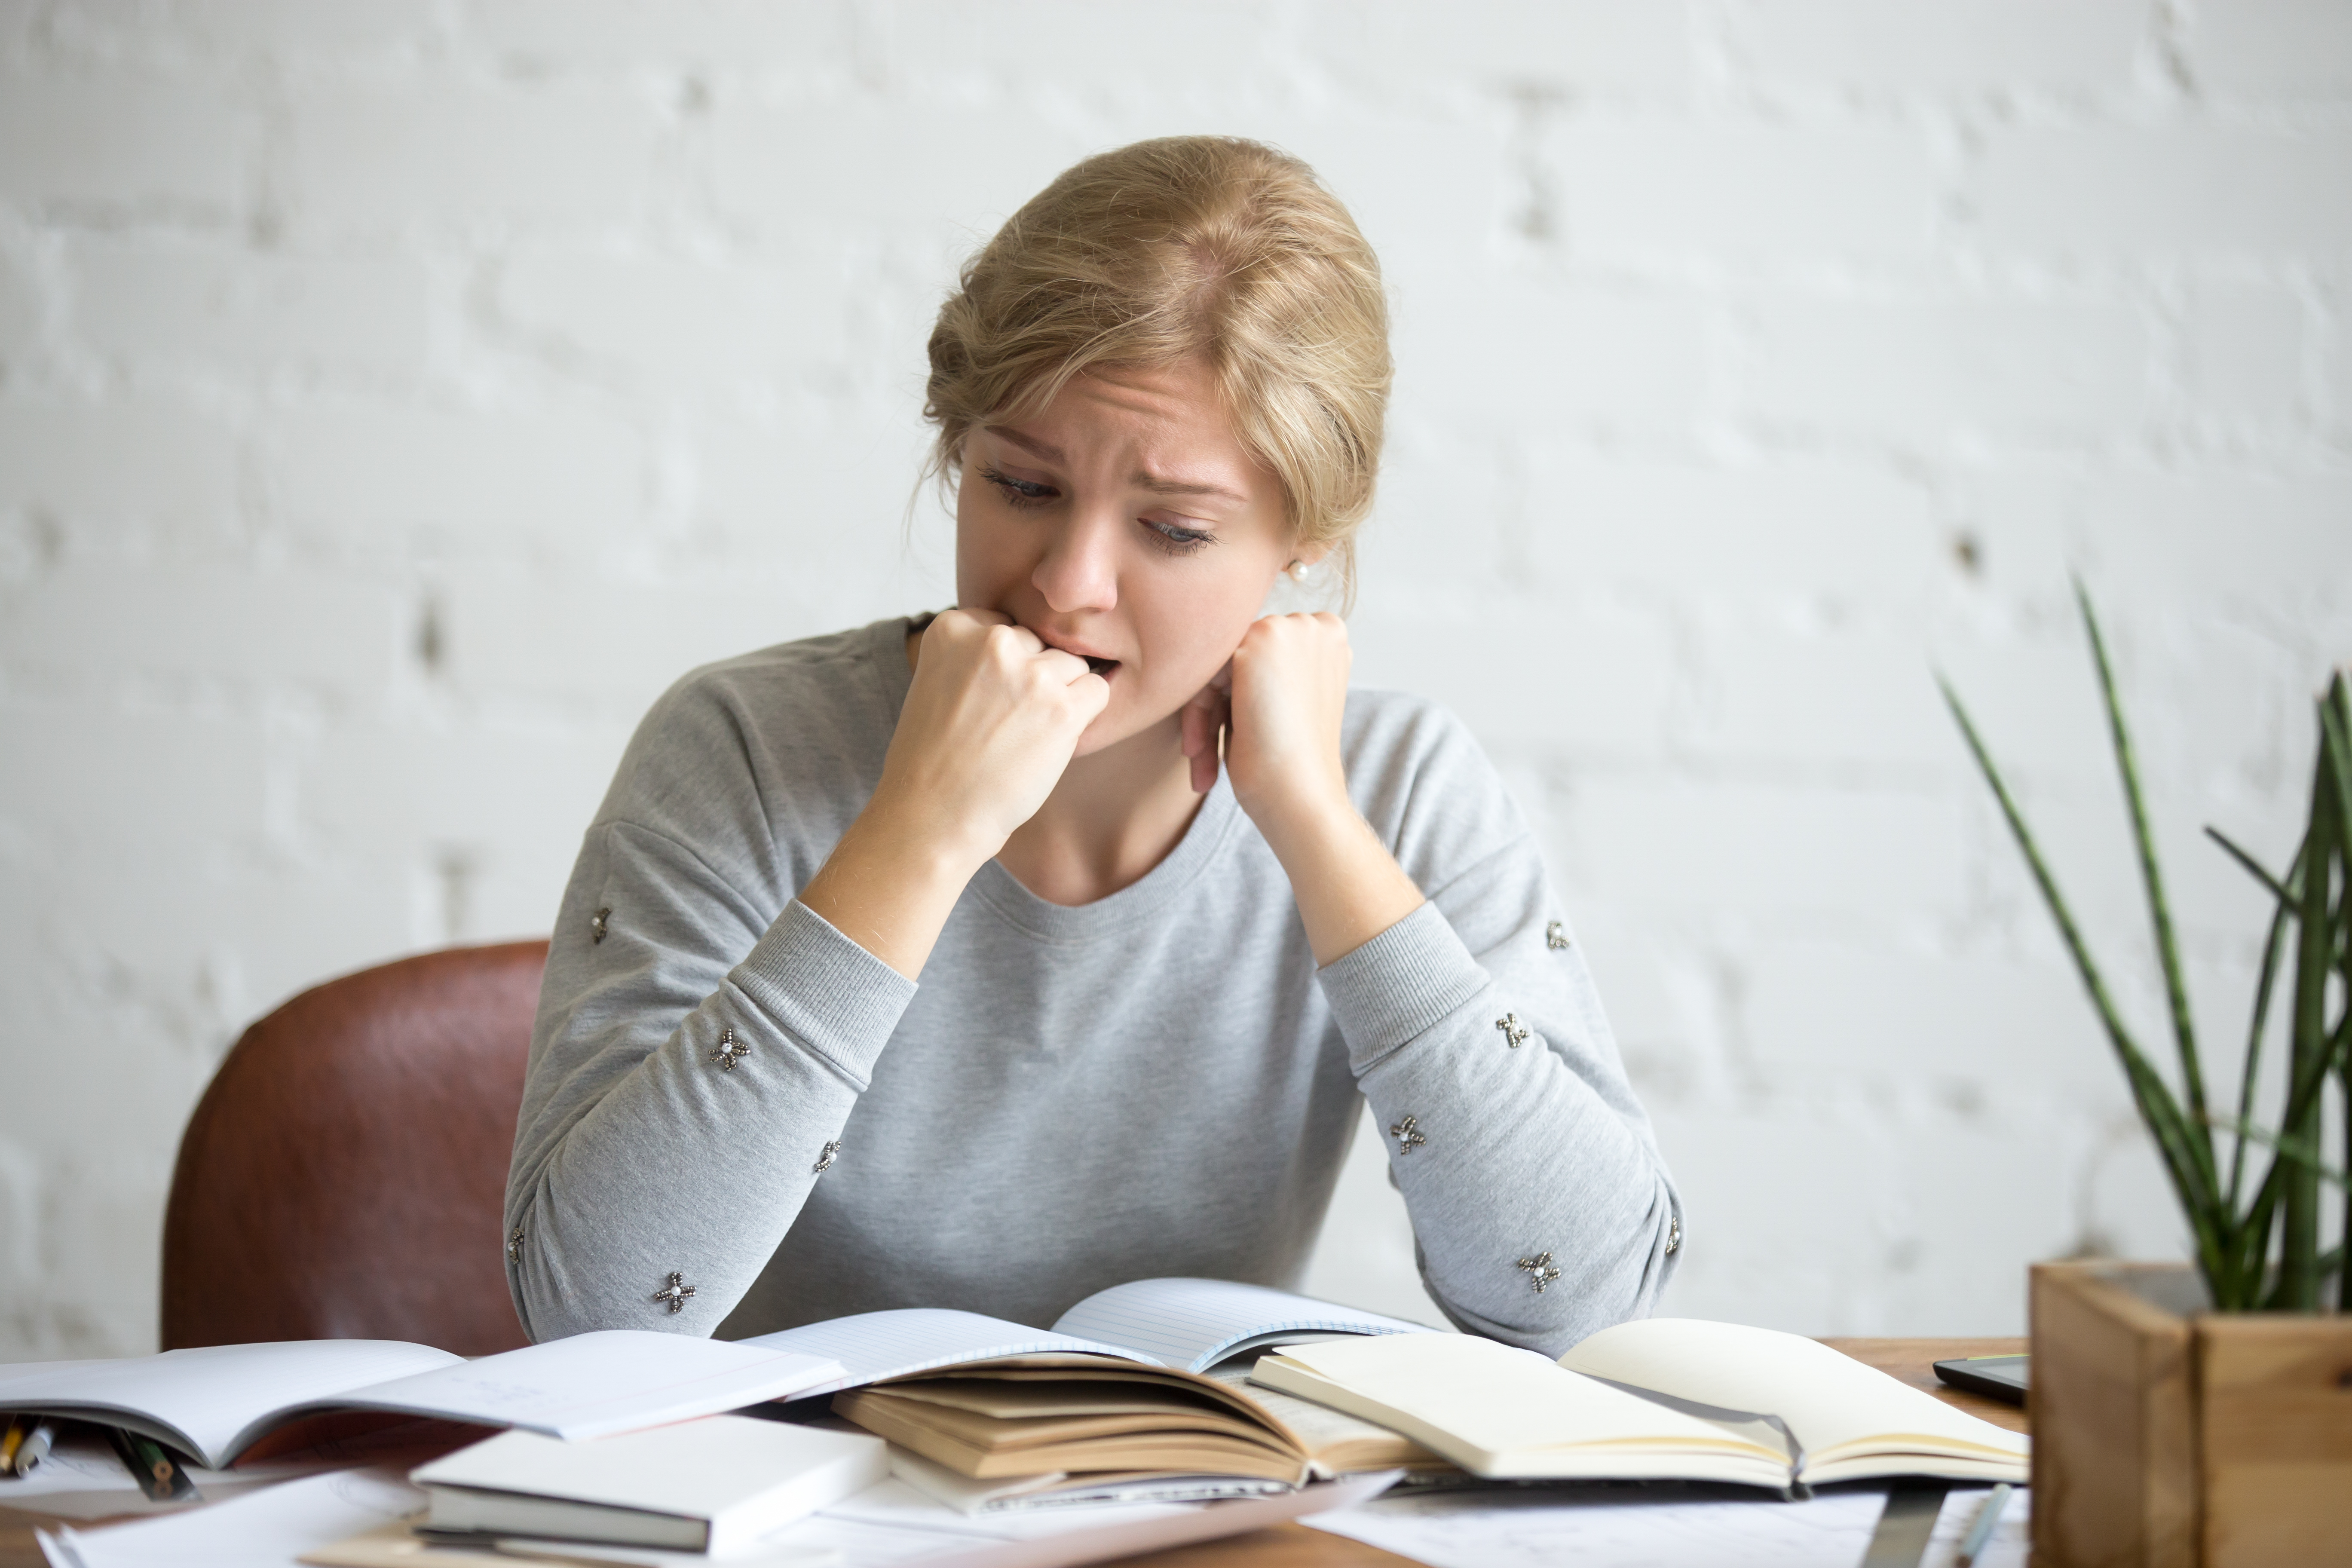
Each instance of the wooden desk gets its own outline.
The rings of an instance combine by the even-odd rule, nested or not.
[[[2021,1433],[2029,1431],[2026,1409],[1987,1396],[1955,1388],[1937,1380],[1932,1367],[1935,1361],[1982,1356],[2027,1354],[2026,1338],[1934,1339],[1831,1338],[1822,1342],[1988,1422]]]
[[[1356,1542],[1295,1523],[1243,1536],[1124,1559],[1118,1568],[1412,1568],[1412,1561]],[[2022,1338],[1943,1340],[1912,1339],[1833,1339],[1823,1342],[1964,1410],[2012,1430],[2027,1430],[2025,1412],[1990,1398],[1949,1388],[1934,1378],[1932,1362],[1965,1356],[2025,1353],[2026,1342]],[[0,1568],[45,1568],[32,1529],[49,1522],[45,1516],[0,1506]],[[93,1528],[98,1521],[81,1521],[80,1528]]]

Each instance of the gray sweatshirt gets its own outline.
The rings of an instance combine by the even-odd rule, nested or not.
[[[1222,778],[1173,851],[1139,882],[1082,908],[1046,903],[991,861],[963,891],[917,985],[794,900],[872,794],[910,679],[904,618],[760,651],[692,672],[658,700],[635,736],[586,840],[555,924],[505,1201],[509,1285],[533,1340],[622,1326],[734,1338],[885,1307],[953,1306],[1044,1326],[1087,1293],[1136,1278],[1195,1275],[1293,1287],[1308,1257],[1364,1100],[1383,1130],[1429,1292],[1459,1327],[1549,1352],[1654,1306],[1681,1237],[1676,1197],[1530,833],[1489,763],[1456,721],[1429,702],[1393,693],[1351,691],[1342,741],[1353,799],[1429,901],[1392,928],[1318,972],[1283,869]]]

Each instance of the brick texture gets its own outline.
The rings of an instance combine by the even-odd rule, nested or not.
[[[29,0],[0,6],[0,1361],[133,1352],[152,1344],[156,1233],[178,1129],[236,1032],[302,985],[411,949],[544,931],[584,824],[644,704],[695,661],[945,601],[951,532],[916,482],[924,333],[958,258],[1075,155],[1144,135],[1212,129],[1269,138],[1309,158],[1359,213],[1391,278],[1401,382],[1355,627],[1361,678],[1444,700],[1482,737],[1541,837],[1689,1205],[1686,1264],[1666,1309],[1825,1333],[2016,1332],[2028,1259],[2081,1251],[2178,1255],[2182,1235],[2102,1040],[1934,689],[1948,670],[2013,771],[2137,1020],[2156,1012],[2142,918],[2066,578],[2082,573],[2109,617],[2215,1059],[2234,1060],[2262,900],[2198,834],[2209,821],[2284,859],[2310,760],[2309,698],[2352,630],[2352,10],[2334,0],[1228,0],[1174,12],[1131,3],[404,0]],[[1424,1315],[1401,1204],[1361,1139],[1309,1287]]]

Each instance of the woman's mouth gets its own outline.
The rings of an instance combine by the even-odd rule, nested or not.
[[[1080,647],[1071,647],[1056,639],[1054,636],[1032,626],[1026,627],[1047,647],[1083,658],[1091,673],[1108,680],[1120,667],[1120,660],[1090,653]]]

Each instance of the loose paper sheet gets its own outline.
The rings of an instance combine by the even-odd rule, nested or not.
[[[84,1531],[67,1529],[41,1542],[53,1568],[294,1568],[300,1554],[425,1508],[425,1494],[391,1468],[362,1468],[314,1476],[173,1515]]]
[[[1626,1489],[1539,1489],[1391,1495],[1359,1507],[1310,1517],[1301,1522],[1441,1568],[1555,1568],[1563,1562],[1595,1568],[1838,1568],[1861,1562],[1885,1504],[1884,1487],[1829,1489],[1802,1503],[1741,1500],[1663,1500]],[[1921,1568],[1949,1568],[1990,1489],[1955,1488],[1946,1499]],[[1977,1560],[1982,1568],[2026,1568],[2029,1531],[2022,1490],[2012,1496],[1987,1552]]]
[[[1211,1506],[1229,1510],[1210,1522],[1198,1504],[1111,1504],[1005,1515],[970,1516],[942,1506],[894,1479],[772,1534],[726,1559],[633,1549],[563,1549],[618,1563],[726,1564],[752,1568],[836,1562],[844,1568],[888,1568],[924,1562],[943,1568],[984,1554],[995,1568],[1011,1568],[1006,1560],[1055,1561],[1055,1541],[1076,1531],[1125,1531],[1116,1553],[1127,1556],[1167,1542],[1153,1538],[1254,1528],[1306,1509],[1366,1495],[1392,1479],[1392,1473],[1280,1498]],[[425,1496],[393,1470],[360,1468],[289,1482],[252,1496],[160,1519],[42,1539],[53,1568],[297,1568],[298,1560],[425,1510]],[[383,1539],[360,1543],[373,1551],[357,1561],[382,1557]]]

